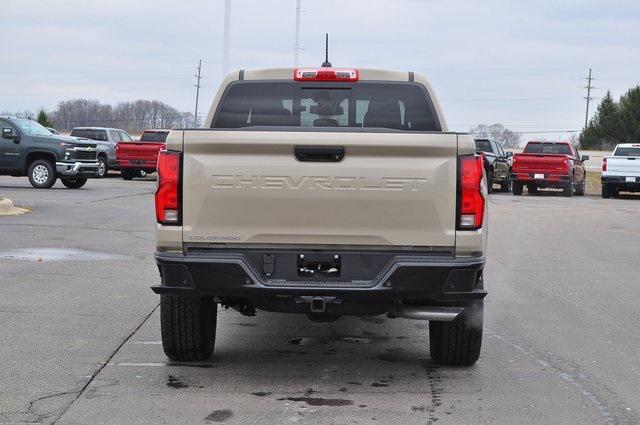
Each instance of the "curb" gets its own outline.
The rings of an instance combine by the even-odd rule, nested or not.
[[[0,200],[0,216],[20,215],[29,211],[22,208],[15,207],[10,199],[4,198]]]

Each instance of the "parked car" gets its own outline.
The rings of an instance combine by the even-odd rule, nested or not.
[[[60,134],[55,128],[49,127],[44,127],[48,130],[53,134],[56,135],[60,135]]]
[[[513,156],[512,152],[505,152],[500,144],[489,139],[479,138],[475,140],[476,152],[482,156],[484,167],[487,177],[487,182],[489,194],[493,191],[493,184],[499,184],[502,191],[509,192],[511,188],[511,169],[510,158]]]
[[[71,130],[70,136],[92,140],[96,142],[99,151],[98,154],[99,169],[97,177],[101,178],[105,176],[109,170],[119,170],[119,166],[116,157],[116,145],[120,142],[133,142],[131,136],[124,130],[114,128],[92,127],[77,127]]]
[[[116,155],[123,180],[131,180],[134,176],[143,177],[149,173],[155,172],[157,163],[158,152],[165,147],[165,142],[170,130],[145,130],[142,134],[138,142],[119,142],[116,147]]]
[[[563,190],[563,196],[584,195],[586,186],[586,171],[583,163],[590,158],[586,155],[581,156],[575,147],[570,142],[545,142],[534,141],[528,142],[522,154],[514,154],[512,168],[512,189],[514,195],[521,195],[526,184],[529,194],[536,193],[539,188],[559,188]]]
[[[204,128],[171,132],[158,159],[158,187],[156,193],[157,246],[155,255],[162,283],[152,289],[161,295],[161,329],[164,352],[173,360],[192,361],[210,358],[214,348],[218,303],[251,317],[259,310],[305,314],[314,321],[334,321],[345,315],[382,315],[429,321],[429,345],[434,363],[463,366],[474,364],[480,353],[483,328],[483,272],[487,234],[487,193],[482,161],[470,135],[450,132],[429,82],[418,73],[362,69],[320,68],[241,71],[227,75],[216,96]]]
[[[620,191],[640,192],[640,144],[627,143],[625,144],[618,144],[615,148],[612,155],[603,158],[601,181],[603,198],[617,197]]]
[[[0,141],[0,175],[27,176],[32,186],[36,188],[51,188],[59,177],[65,186],[69,188],[81,188],[90,177],[95,177],[98,169],[97,154],[97,148],[96,143],[81,141],[76,138],[54,135],[47,129],[33,120],[4,116],[0,116],[0,127],[3,135]]]

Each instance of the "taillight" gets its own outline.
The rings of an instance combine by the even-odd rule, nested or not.
[[[485,204],[485,199],[481,190],[481,186],[483,175],[483,164],[481,156],[466,156],[460,158],[459,167],[459,184],[460,188],[459,203],[458,230],[473,230],[481,228],[483,223]]]
[[[602,169],[603,172],[607,171],[607,158],[605,158],[607,157],[603,158]]]
[[[159,152],[157,165],[158,179],[158,184],[155,196],[155,202],[157,222],[161,224],[170,225],[180,225],[180,189],[181,167],[181,153],[164,150]]]
[[[325,81],[348,82],[356,82],[359,78],[359,74],[357,69],[347,68],[296,68],[294,71],[294,81]]]

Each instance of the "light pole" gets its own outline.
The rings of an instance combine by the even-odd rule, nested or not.
[[[299,57],[300,45],[299,41],[300,35],[300,24],[301,4],[301,0],[296,0],[296,12],[295,31],[294,54],[294,65],[296,68],[299,64]]]
[[[228,73],[229,63],[230,36],[230,22],[231,4],[231,0],[225,0],[224,22],[223,45],[223,53],[222,66],[223,78]]]

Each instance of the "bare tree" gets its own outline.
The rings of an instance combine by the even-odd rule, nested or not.
[[[193,124],[193,114],[186,112],[181,112],[176,109],[157,100],[138,100],[131,102],[120,102],[114,106],[102,104],[96,100],[80,99],[60,102],[57,107],[50,115],[56,127],[62,130],[68,130],[78,126],[97,126],[121,128],[134,133],[151,128],[169,128],[187,127]]]
[[[503,125],[497,123],[491,125],[481,124],[469,130],[472,135],[476,137],[482,137],[494,140],[506,148],[510,148],[517,147],[521,140],[520,134],[504,127]]]

